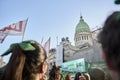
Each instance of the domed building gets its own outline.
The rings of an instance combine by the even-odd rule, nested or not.
[[[60,44],[58,44],[63,46],[63,53],[60,53],[63,54],[63,62],[65,62],[79,59],[84,58],[86,62],[93,63],[99,62],[103,62],[103,60],[101,56],[101,46],[97,41],[95,36],[93,38],[93,34],[95,35],[96,33],[96,31],[90,31],[89,25],[85,22],[82,16],[81,16],[79,21],[77,25],[76,25],[74,37],[74,41],[75,45],[71,45],[71,41],[70,43],[69,38],[70,37],[62,38]],[[58,58],[61,56],[56,57],[56,55],[60,55],[58,54],[57,53],[57,49],[54,48],[54,51],[52,48],[50,51],[49,61],[50,65],[54,64],[56,62],[56,58]],[[97,32],[99,32],[98,30]]]
[[[75,34],[74,38],[75,46],[78,47],[86,43],[89,43],[87,44],[92,45],[92,37],[90,29],[88,25],[84,20],[82,17],[81,15],[79,23],[77,25],[75,30]]]

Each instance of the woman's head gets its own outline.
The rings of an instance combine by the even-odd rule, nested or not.
[[[61,72],[59,67],[57,67],[54,65],[50,71],[49,76],[49,80],[61,80],[62,78]]]
[[[42,71],[43,73],[42,69],[39,68],[42,68],[42,64],[46,64],[46,60],[47,58],[45,50],[43,48],[39,43],[35,42],[35,43],[31,45],[36,48],[35,49],[34,51],[23,51],[23,53],[24,53],[26,57],[25,64],[25,70],[28,70],[29,72],[36,73],[39,71],[41,73]],[[39,69],[40,69],[41,70],[39,70]]]
[[[65,78],[65,80],[72,80],[72,79],[68,73]]]
[[[85,73],[84,76],[86,79],[86,80],[90,80],[90,75],[87,73]]]
[[[89,71],[89,72],[91,80],[105,80],[105,74],[103,70],[98,68],[94,68]]]
[[[11,45],[9,49],[1,56],[3,56],[11,52],[12,54],[8,63],[6,67],[5,71],[3,75],[3,80],[7,79],[12,80],[23,80],[27,79],[32,80],[34,78],[35,74],[39,73],[43,73],[43,74],[45,73],[47,68],[46,59],[47,58],[46,53],[44,49],[40,44],[35,41],[31,40],[32,41],[24,41],[20,43],[16,43]]]
[[[105,60],[109,69],[112,70],[119,71],[120,73],[120,67],[119,69],[120,65],[120,56],[119,58],[120,54],[119,55],[120,51],[120,11],[116,11],[114,12],[110,15],[108,16],[104,24],[103,28],[98,37],[101,44],[102,44],[103,54]]]
[[[75,74],[75,80],[79,80],[79,76],[80,77],[82,73],[78,72]]]

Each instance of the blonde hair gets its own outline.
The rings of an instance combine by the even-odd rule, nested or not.
[[[87,73],[84,74],[84,75],[86,78],[86,80],[90,80],[90,75]]]

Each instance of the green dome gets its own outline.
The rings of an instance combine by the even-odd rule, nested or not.
[[[76,27],[76,32],[90,32],[90,29],[87,23],[85,22],[84,21],[81,15],[80,20]]]

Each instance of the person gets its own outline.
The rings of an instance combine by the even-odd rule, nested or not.
[[[4,56],[10,53],[12,53],[9,61],[7,65],[6,66],[5,70],[3,71],[2,76],[0,80],[47,80],[47,78],[45,74],[47,69],[47,63],[46,61],[47,57],[46,52],[42,46],[37,42],[33,40],[28,40],[30,41],[24,41],[20,43],[17,43],[11,44],[10,48],[3,54],[0,56]]]
[[[104,24],[103,28],[98,37],[99,42],[101,43],[102,48],[103,52],[102,50],[102,55],[104,59],[109,70],[111,76],[113,80],[120,80],[120,11],[116,11],[114,12],[108,16]]]
[[[91,80],[90,77],[89,73],[84,73],[84,75],[86,79],[87,80]]]
[[[76,72],[74,80],[79,80],[79,76],[81,76],[81,73],[80,72]]]
[[[86,76],[85,78],[84,73],[78,72],[75,74],[75,79],[73,80],[86,80]]]
[[[49,73],[49,80],[64,80],[63,75],[61,73],[60,67],[58,67],[54,64],[52,68]]]
[[[92,68],[92,70],[91,68],[89,72],[91,80],[105,80],[106,78],[105,72],[101,69],[99,68]]]
[[[65,78],[65,80],[72,80],[72,79],[68,73]]]
[[[79,80],[86,80],[86,78],[82,72],[81,76],[79,76]]]

